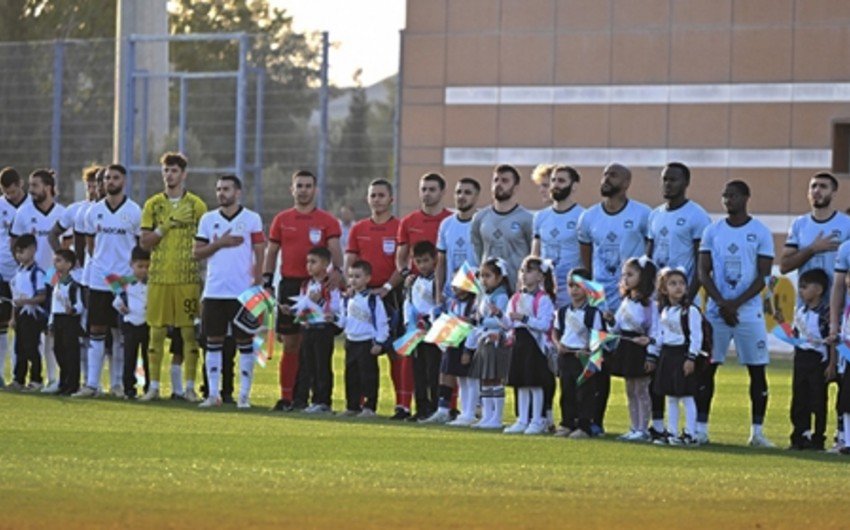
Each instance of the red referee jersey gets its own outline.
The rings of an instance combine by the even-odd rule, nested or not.
[[[435,215],[430,215],[426,214],[420,210],[415,211],[402,218],[399,224],[397,239],[399,245],[405,244],[409,246],[410,265],[409,266],[413,272],[417,272],[413,261],[413,248],[419,241],[429,241],[436,246],[438,235],[439,227],[443,219],[451,215],[451,210],[444,209]]]
[[[400,220],[391,216],[386,222],[380,224],[376,223],[370,218],[364,219],[357,222],[351,227],[346,253],[356,254],[358,258],[369,262],[372,267],[372,273],[369,287],[380,287],[389,280],[395,270],[395,262],[396,240]]]
[[[269,240],[280,245],[280,273],[282,277],[303,279],[309,276],[306,269],[306,259],[308,251],[313,247],[322,246],[326,247],[330,239],[339,238],[341,234],[341,228],[338,220],[326,211],[316,208],[308,213],[299,213],[294,207],[278,213],[270,225]]]

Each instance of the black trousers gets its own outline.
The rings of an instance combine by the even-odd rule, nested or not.
[[[145,374],[144,392],[148,391],[150,375],[148,360],[149,332],[149,328],[148,324],[134,325],[123,321],[121,328],[123,336],[124,350],[124,360],[123,383],[126,394],[131,397],[137,395],[136,386],[136,378],[135,373],[138,357],[141,356]]]
[[[416,402],[417,414],[420,418],[429,416],[437,409],[439,398],[439,377],[441,357],[441,350],[435,345],[421,342],[414,353],[413,365],[414,375],[414,395]]]
[[[39,351],[40,337],[44,324],[43,319],[18,311],[15,317],[15,338],[14,347],[15,355],[14,380],[21,385],[25,385],[27,370],[30,374],[30,382],[37,383],[42,383],[41,366],[41,359]]]
[[[595,424],[604,429],[604,419],[610,394],[610,390],[611,378],[610,373],[604,361],[601,370],[593,375],[590,379],[597,379],[594,383],[596,387],[596,398],[595,411],[593,416],[593,420]]]
[[[578,427],[580,412],[580,406],[577,379],[583,371],[581,362],[574,353],[560,355],[558,360],[559,366],[559,376],[561,391],[560,399],[561,415],[561,426],[571,429],[575,429]]]
[[[796,349],[794,358],[792,378],[792,396],[790,413],[793,429],[791,436],[791,444],[798,444],[803,442],[803,432],[811,431],[811,442],[818,446],[822,446],[825,438],[827,407],[827,383],[824,373],[828,363],[822,360],[820,352]],[[814,427],[812,430],[812,417],[814,417]]]
[[[299,408],[306,406],[308,402],[309,394],[312,393],[312,404],[323,404],[330,407],[333,388],[332,356],[334,345],[334,334],[329,327],[324,327],[317,328],[307,328],[303,332],[299,358],[299,364],[293,396],[293,405]]]
[[[73,315],[55,314],[53,318],[53,333],[54,339],[53,344],[55,357],[60,370],[59,379],[59,393],[71,394],[80,389],[80,358],[81,354],[80,343],[81,329],[79,315]]]
[[[345,340],[345,380],[346,410],[355,411],[367,408],[376,411],[379,385],[379,377],[378,356],[372,354],[371,349],[373,345],[373,341],[351,341]]]

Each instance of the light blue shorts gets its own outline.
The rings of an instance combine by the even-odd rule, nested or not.
[[[767,333],[763,319],[744,322],[739,322],[737,326],[733,327],[728,326],[722,318],[715,318],[707,317],[713,328],[713,342],[712,363],[722,364],[725,360],[731,340],[734,340],[739,364],[746,365],[768,365],[770,360],[768,346]]]

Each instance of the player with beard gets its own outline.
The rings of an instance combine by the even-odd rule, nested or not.
[[[549,177],[549,187],[548,192],[552,205],[535,213],[533,224],[534,239],[531,252],[533,256],[551,260],[555,267],[555,280],[557,291],[556,307],[562,307],[570,303],[567,285],[569,281],[567,274],[569,270],[580,267],[581,261],[577,232],[578,220],[584,209],[572,199],[575,186],[580,180],[580,175],[574,168],[564,165],[554,166]]]
[[[578,237],[580,247],[582,266],[590,271],[594,280],[602,284],[605,289],[607,311],[613,312],[619,307],[621,300],[619,285],[622,264],[631,257],[641,256],[644,252],[650,208],[644,204],[628,198],[628,191],[631,181],[631,171],[623,165],[613,163],[604,168],[600,189],[603,200],[585,211],[579,218]],[[610,375],[603,363],[602,370],[597,374],[600,393],[595,421],[591,427],[592,435],[604,433],[604,417],[610,390]]]
[[[451,282],[455,273],[461,266],[465,262],[474,267],[478,264],[477,258],[472,251],[471,232],[471,224],[480,191],[480,184],[473,178],[461,178],[455,188],[454,199],[456,211],[455,215],[445,218],[441,223],[439,228],[436,247],[438,252],[437,266],[435,274],[437,285],[437,302],[441,303],[452,295]]]

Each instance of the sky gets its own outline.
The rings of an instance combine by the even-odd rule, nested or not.
[[[406,0],[272,0],[273,5],[286,9],[292,17],[295,31],[329,31],[331,43],[337,43],[329,52],[330,69],[329,73],[330,81],[338,86],[353,86],[353,76],[358,67],[363,69],[361,80],[365,87],[397,73],[399,58],[399,32],[405,25]]]

